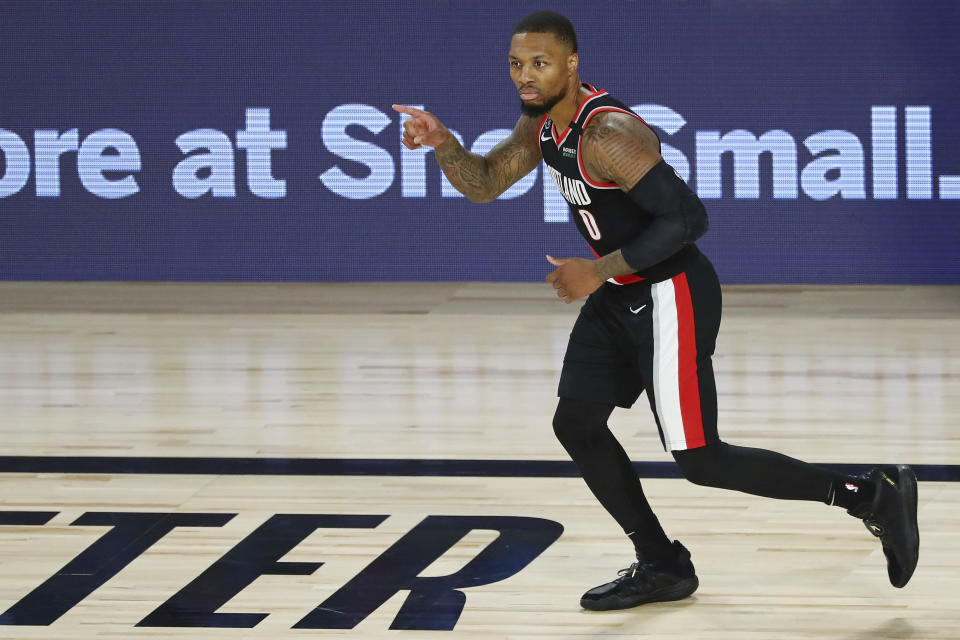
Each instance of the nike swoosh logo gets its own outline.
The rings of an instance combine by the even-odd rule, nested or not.
[[[647,305],[645,304],[636,309],[633,309],[631,306],[629,309],[633,314],[637,314],[644,309]]]
[[[540,139],[542,141],[548,141],[552,140],[552,137],[550,133],[546,133],[546,137],[542,132]]]

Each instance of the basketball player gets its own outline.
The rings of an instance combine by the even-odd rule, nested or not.
[[[782,499],[817,501],[844,507],[881,540],[891,584],[903,588],[918,563],[917,488],[914,472],[904,465],[875,468],[865,476],[847,476],[767,450],[730,445],[720,440],[717,429],[717,399],[711,358],[720,322],[722,294],[714,268],[694,243],[707,229],[707,215],[699,198],[661,157],[658,136],[619,100],[579,80],[577,42],[573,27],[565,17],[553,12],[537,12],[523,19],[513,31],[508,58],[511,76],[519,92],[521,115],[511,134],[485,156],[468,153],[433,114],[397,104],[393,108],[411,117],[404,123],[403,144],[409,148],[431,147],[448,180],[473,202],[489,202],[544,161],[569,206],[573,220],[597,259],[546,257],[555,268],[546,278],[566,304],[587,296],[570,336],[559,383],[559,400],[553,423],[555,434],[578,467],[591,491],[632,540],[638,560],[611,582],[585,592],[580,606],[594,610],[621,609],[645,603],[682,599],[696,591],[699,583],[687,548],[669,539],[649,505],[629,458],[606,424],[615,406],[629,408],[645,390],[665,449],[671,452],[685,477],[693,483]]]

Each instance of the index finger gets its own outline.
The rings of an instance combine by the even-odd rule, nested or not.
[[[392,107],[395,111],[406,114],[412,116],[427,115],[427,112],[411,107],[403,105],[393,104]]]

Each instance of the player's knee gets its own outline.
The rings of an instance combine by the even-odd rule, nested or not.
[[[585,432],[589,427],[583,424],[576,414],[563,410],[559,406],[553,418],[553,428],[555,435],[560,443],[568,450],[581,448],[581,442],[584,438]]]
[[[579,451],[590,448],[594,442],[606,427],[606,421],[612,408],[608,408],[604,405],[561,399],[557,407],[553,420],[553,427],[556,437],[568,452]]]
[[[723,449],[726,445],[722,443],[716,443],[703,447],[679,451],[673,451],[672,454],[684,477],[689,481],[695,484],[705,486],[717,486],[723,474]]]

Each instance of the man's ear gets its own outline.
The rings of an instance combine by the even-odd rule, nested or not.
[[[579,61],[579,57],[577,53],[571,53],[568,57],[568,71],[572,73],[577,71]]]

